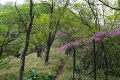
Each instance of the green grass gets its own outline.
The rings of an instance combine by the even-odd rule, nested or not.
[[[63,71],[61,75],[59,80],[66,80],[72,76],[73,68],[73,59],[70,57],[66,58],[68,57],[64,54],[65,53],[59,52],[58,48],[52,48],[51,50],[48,64],[46,66],[44,62],[45,62],[44,59],[45,54],[43,53],[41,58],[38,58],[36,53],[28,54],[30,55],[26,56],[25,69],[23,77],[24,75],[23,79],[27,74],[28,76],[29,71],[31,70],[35,70],[39,75],[40,76],[48,73],[49,72],[50,72],[55,75],[57,74],[58,69],[61,65],[61,60],[63,60],[65,64],[64,65]],[[10,58],[10,60],[4,67],[0,67],[0,80],[4,80],[6,78],[14,78],[12,79],[17,80],[20,66],[20,58]],[[83,70],[82,69],[82,74],[80,76],[85,80],[93,80],[90,77],[90,75],[84,75],[88,72],[86,72]],[[113,80],[113,77],[111,76],[109,76],[109,80]],[[120,80],[120,79],[116,79],[116,80]],[[98,70],[97,73],[99,72]],[[100,72],[101,73],[101,69]],[[103,75],[99,75],[101,76]]]
[[[73,66],[72,61],[72,58],[68,58],[64,60],[67,60],[64,62],[66,62],[63,69],[63,73],[60,78],[60,80],[65,80],[71,77],[72,75],[73,68],[72,70]]]
[[[48,72],[52,72],[51,73],[56,75],[57,73],[58,67],[61,65],[60,60],[62,60],[66,61],[66,56],[62,53],[55,49],[51,49],[49,60],[49,61],[47,65],[45,65],[44,60],[44,52],[41,58],[38,58],[36,53],[28,54],[30,55],[26,56],[25,67],[24,76],[25,76],[27,75],[29,71],[33,69],[34,70],[40,75],[47,74]],[[8,77],[11,78],[15,78],[13,79],[17,80],[18,75],[20,66],[20,58],[12,58],[10,62],[4,67],[0,69],[0,80],[5,80],[3,79]]]
[[[63,71],[61,75],[59,80],[66,80],[72,76],[73,68],[73,59],[70,57],[66,58],[68,57],[63,53],[59,52],[58,48],[52,48],[50,54],[49,61],[47,65],[45,65],[44,56],[45,56],[44,52],[41,58],[38,58],[36,53],[28,54],[30,55],[26,56],[25,69],[23,77],[24,76],[23,78],[28,74],[30,70],[35,70],[39,75],[40,76],[48,73],[49,72],[50,72],[55,75],[56,75],[58,70],[59,66],[61,66],[61,62],[59,61],[63,60],[65,64],[64,65]],[[9,62],[4,67],[0,67],[0,80],[4,80],[6,78],[14,78],[12,79],[17,80],[20,66],[20,58],[11,58]],[[82,70],[82,74],[80,76],[85,80],[92,80],[89,75],[85,75],[84,73],[87,73],[83,71],[85,70]],[[113,80],[113,77],[111,76],[109,76],[109,80]],[[97,72],[99,72],[98,70]],[[119,80],[118,78],[117,80]],[[101,70],[100,71],[101,73]]]

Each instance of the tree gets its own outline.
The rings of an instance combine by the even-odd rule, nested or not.
[[[37,52],[37,56],[40,57],[42,52],[43,52],[46,45],[46,41],[48,32],[49,31],[47,27],[48,27],[49,19],[48,15],[49,11],[49,10],[48,6],[41,4],[35,4],[34,8],[35,16],[33,24],[33,28],[31,32],[31,37],[30,42],[34,47],[36,49],[33,49]]]
[[[49,17],[46,18],[49,22],[47,22],[44,20],[46,19],[43,19],[45,22],[44,23],[46,24],[41,25],[43,26],[47,26],[47,31],[48,29],[47,36],[46,41],[47,39],[46,44],[46,50],[45,54],[46,52],[45,57],[45,63],[48,62],[49,58],[49,54],[51,46],[55,38],[56,33],[59,28],[60,22],[61,17],[64,12],[66,7],[67,7],[68,3],[68,1],[65,1],[67,2],[63,5],[65,6],[61,6],[64,8],[61,8],[55,4],[57,3],[52,0],[49,4],[48,2],[46,3],[42,2],[44,3],[40,3],[42,4],[49,8],[49,11],[47,16]],[[44,18],[45,18],[46,17],[42,17]],[[59,8],[56,8],[57,7]]]
[[[8,8],[7,8],[4,10],[4,6],[3,4],[3,9],[1,13],[0,14],[1,19],[0,20],[0,39],[1,37],[0,42],[0,48],[1,52],[0,50],[0,55],[2,55],[2,53],[8,50],[6,47],[6,45],[10,47],[11,44],[10,43],[16,40],[20,34],[21,33],[20,26],[18,26],[22,23],[19,22],[19,19],[16,12],[15,11],[14,6],[10,5],[9,6],[11,6],[12,10]],[[12,15],[10,14],[14,14],[14,16]],[[7,6],[8,7],[7,5],[6,8]]]
[[[39,25],[43,24],[45,24],[41,22],[40,19],[41,18],[36,18],[35,16],[34,20],[33,25],[34,23],[33,28],[31,32],[31,36],[30,43],[34,46],[35,50],[37,53],[37,57],[40,57],[43,50],[46,44],[46,34],[45,31],[46,33],[46,28],[45,27],[47,26],[42,27],[42,26]]]
[[[25,56],[29,45],[30,33],[32,29],[33,20],[34,16],[33,11],[33,4],[32,0],[30,0],[30,4],[29,15],[29,25],[27,29],[26,30],[26,36],[25,45],[21,58],[21,62],[19,74],[18,80],[22,80],[23,70],[24,72],[25,60]],[[16,8],[17,10],[19,14],[20,14],[17,8],[16,6]],[[26,27],[25,25],[24,27]],[[20,16],[21,18],[21,15]]]

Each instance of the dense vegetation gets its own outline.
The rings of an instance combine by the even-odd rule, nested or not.
[[[19,5],[11,3],[13,2],[8,2],[4,5],[0,4],[0,80],[56,80],[113,80],[120,80],[120,41],[119,43],[120,37],[120,22],[119,24],[120,18],[119,14],[120,6],[120,0],[116,0],[111,3],[110,4],[111,0],[86,0],[78,2],[77,1],[61,0],[43,1],[35,3],[34,0],[25,0],[23,5]]]

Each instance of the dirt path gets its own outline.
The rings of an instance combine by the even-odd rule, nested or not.
[[[63,72],[63,69],[65,64],[63,60],[60,60],[61,64],[61,66],[59,66],[56,77],[56,80],[59,80]]]

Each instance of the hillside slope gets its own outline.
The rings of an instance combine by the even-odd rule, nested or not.
[[[61,60],[65,63],[64,66],[62,74],[60,74],[60,76],[61,80],[65,79],[63,80],[67,79],[66,78],[71,76],[69,73],[69,76],[67,72],[70,72],[70,69],[72,72],[72,65],[71,61],[73,59],[70,59],[70,60],[66,59],[66,55],[62,54],[64,53],[58,52],[60,51],[56,48],[52,48],[50,54],[50,59],[48,64],[46,65],[45,66],[44,59],[44,52],[41,58],[38,58],[36,53],[28,54],[30,55],[26,56],[25,68],[24,75],[24,76],[28,74],[27,73],[31,70],[35,70],[39,75],[48,74],[46,73],[51,72],[53,74],[57,75],[58,70],[61,65]],[[20,58],[12,58],[8,64],[4,67],[0,69],[0,80],[4,80],[4,79],[9,77],[10,78],[14,78],[16,80],[18,75],[20,62]]]

